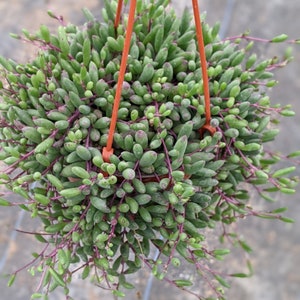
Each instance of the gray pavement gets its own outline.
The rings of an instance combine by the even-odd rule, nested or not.
[[[299,193],[299,187],[297,193],[291,197],[282,196],[276,198],[276,203],[272,204],[257,200],[256,205],[262,208],[269,209],[273,207],[288,206],[287,216],[295,219],[296,223],[292,225],[278,222],[249,218],[239,223],[239,232],[250,244],[254,251],[250,256],[256,274],[252,278],[235,280],[231,281],[232,287],[228,293],[228,300],[300,300],[300,237],[299,232],[300,212]],[[202,0],[200,3],[202,10],[207,12],[207,20],[211,25],[217,20],[222,21],[224,35],[229,36],[235,35],[249,29],[254,37],[270,38],[284,32],[292,38],[300,38],[300,0],[272,0],[268,1],[254,0],[250,1],[246,0]],[[65,20],[81,24],[83,19],[80,9],[85,6],[99,16],[103,1],[65,0],[12,0],[8,1],[0,0],[0,17],[1,21],[0,32],[0,54],[24,61],[36,51],[29,46],[12,39],[8,36],[9,32],[19,33],[23,27],[34,31],[44,22],[54,29],[57,25],[55,21],[48,18],[46,13],[48,9],[64,16]],[[38,252],[41,246],[35,242],[32,236],[16,233],[15,228],[26,230],[39,230],[39,220],[33,220],[27,215],[17,210],[1,208],[0,213],[0,300],[29,300],[38,278],[33,278],[25,269],[18,277],[13,287],[7,289],[4,274],[13,271],[27,263],[31,258],[31,252]],[[299,92],[300,88],[300,45],[294,48],[294,61],[285,69],[279,71],[277,77],[281,84],[272,91],[272,101],[280,103],[292,104],[298,116],[292,119],[284,119],[281,125],[281,132],[277,140],[271,147],[286,153],[300,149],[300,136],[299,132],[300,118]],[[180,300],[196,299],[172,287],[163,282],[153,281],[149,297],[142,296],[151,282],[148,270],[144,270],[131,280],[137,284],[137,289],[130,292],[124,300],[165,300],[169,299]],[[80,279],[74,281],[71,287],[71,294],[75,300],[102,299],[114,299],[110,294]],[[237,255],[232,255],[226,262],[229,270],[237,269],[243,265],[242,258]],[[270,55],[277,54],[283,47],[274,45],[262,49]],[[172,1],[180,13],[184,5],[189,5],[189,1]],[[50,300],[64,300],[62,292],[57,292],[49,297]],[[199,282],[199,291],[203,283]],[[300,167],[296,173],[300,175]]]

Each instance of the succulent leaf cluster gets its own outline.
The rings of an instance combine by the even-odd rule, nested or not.
[[[126,17],[116,30],[113,23],[116,2],[111,1],[103,12],[104,22],[99,22],[85,9],[87,23],[82,27],[62,24],[55,35],[43,24],[35,35],[24,31],[25,37],[16,36],[39,45],[40,50],[33,60],[23,64],[0,57],[2,82],[0,91],[1,99],[0,158],[8,166],[0,176],[2,184],[25,199],[19,206],[42,220],[44,229],[35,237],[45,245],[45,251],[35,260],[44,276],[41,285],[47,293],[59,285],[67,290],[75,271],[80,271],[84,279],[93,273],[98,283],[106,282],[118,297],[122,295],[120,289],[134,287],[126,279],[126,275],[136,272],[146,264],[158,279],[168,278],[168,265],[179,266],[182,259],[199,268],[199,261],[228,255],[228,249],[207,249],[204,245],[206,228],[213,228],[218,224],[229,225],[248,215],[292,221],[279,215],[284,209],[271,212],[255,212],[251,207],[250,194],[253,190],[269,201],[269,192],[294,193],[295,179],[288,176],[296,168],[292,166],[274,171],[271,167],[282,158],[264,149],[264,144],[274,139],[278,133],[278,116],[290,116],[294,115],[289,106],[272,105],[266,90],[276,84],[272,70],[287,63],[273,58],[259,61],[253,50],[253,43],[246,35],[237,40],[219,40],[217,23],[213,28],[203,23],[203,30],[211,99],[212,126],[216,128],[216,134],[200,133],[206,120],[203,93],[203,81],[193,21],[188,10],[179,19],[171,8],[166,9],[167,1],[139,2],[113,143],[114,152],[108,163],[103,160],[102,149],[106,146],[126,29]],[[183,289],[191,284],[189,280],[171,279],[172,283]],[[218,274],[210,271],[217,283],[227,288],[228,283]],[[151,255],[151,248],[159,249],[159,258],[155,261]],[[286,36],[280,36],[270,42],[281,42]],[[250,248],[236,237],[246,252]],[[0,204],[9,206],[14,204],[2,199]],[[224,297],[216,286],[215,291],[218,297]],[[49,253],[46,249],[49,244],[55,247]],[[296,151],[290,157],[299,155]]]

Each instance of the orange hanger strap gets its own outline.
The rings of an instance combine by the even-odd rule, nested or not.
[[[115,130],[117,121],[119,105],[120,105],[121,95],[127,63],[127,60],[129,52],[131,39],[134,23],[134,18],[136,6],[136,0],[131,0],[130,7],[128,22],[128,26],[127,27],[125,40],[122,55],[120,69],[114,101],[110,126],[108,136],[107,145],[103,149],[103,157],[104,161],[109,162],[109,158],[113,153],[113,149],[112,147],[114,135]]]
[[[211,118],[210,105],[210,100],[209,83],[207,71],[207,67],[205,51],[203,35],[202,30],[202,28],[200,16],[200,11],[198,3],[198,0],[192,0],[193,7],[194,17],[196,28],[196,34],[198,45],[198,50],[199,50],[201,66],[203,82],[204,93],[205,107],[205,114],[206,122],[204,126],[200,129],[200,134],[202,135],[206,129],[211,134],[215,134],[213,133],[217,130],[216,129],[210,125]]]
[[[116,14],[114,25],[115,29],[117,29],[118,25],[119,25],[121,12],[123,4],[123,0],[119,0],[118,3]]]

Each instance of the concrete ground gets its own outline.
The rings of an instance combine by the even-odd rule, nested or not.
[[[257,206],[267,209],[284,206],[288,207],[287,216],[295,219],[296,223],[291,225],[280,222],[249,218],[239,223],[239,232],[250,244],[254,251],[250,256],[255,272],[253,278],[235,280],[231,281],[232,287],[228,293],[228,300],[300,300],[300,237],[299,233],[300,211],[299,195],[300,189],[298,188],[296,195],[277,197],[275,205],[257,200]],[[222,35],[227,36],[236,35],[246,30],[251,30],[251,35],[263,38],[270,38],[284,32],[292,38],[300,38],[300,0],[272,0],[268,1],[254,0],[212,0],[208,1],[202,0],[200,3],[202,10],[207,12],[207,20],[211,25],[217,20],[222,22]],[[46,11],[50,9],[59,14],[63,15],[66,20],[79,24],[84,21],[80,9],[86,6],[99,17],[102,4],[102,0],[63,0],[15,0],[5,1],[1,0],[0,5],[0,17],[1,21],[0,34],[0,54],[15,59],[24,61],[33,53],[31,48],[10,38],[8,34],[12,32],[19,33],[23,27],[30,31],[38,28],[41,23],[45,23],[54,28],[58,25],[46,15]],[[29,236],[15,232],[16,228],[27,230],[39,228],[39,220],[31,220],[29,216],[20,211],[9,208],[1,208],[0,213],[0,292],[0,300],[28,300],[33,291],[37,279],[32,278],[25,269],[17,279],[14,286],[10,288],[6,287],[6,280],[2,275],[24,266],[31,258],[30,252],[39,252],[40,246]],[[283,120],[279,137],[272,147],[286,153],[300,149],[300,136],[299,132],[300,120],[299,92],[300,86],[300,46],[294,46],[294,60],[287,68],[279,71],[277,77],[280,83],[272,92],[272,101],[280,103],[292,104],[297,114],[295,118]],[[172,299],[179,300],[196,299],[190,296],[162,282],[153,281],[149,296],[145,295],[146,288],[150,286],[151,280],[148,272],[144,271],[131,279],[137,284],[137,289],[129,293],[125,300],[163,300]],[[71,294],[75,300],[102,299],[114,299],[111,295],[87,282],[75,280],[71,287]],[[226,262],[228,269],[235,268],[242,265],[239,256],[232,255]],[[274,45],[262,49],[270,55],[283,54],[283,49]],[[173,2],[180,12],[185,4],[189,5],[188,1],[177,0]],[[57,292],[49,297],[50,300],[64,299],[63,293]],[[300,167],[296,173],[300,176]],[[188,269],[182,269],[183,274]],[[202,285],[200,281],[199,290]]]

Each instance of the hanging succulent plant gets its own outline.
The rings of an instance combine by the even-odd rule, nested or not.
[[[229,286],[225,279],[211,270],[202,270],[199,261],[221,257],[229,253],[228,249],[215,249],[205,246],[205,228],[213,228],[219,224],[229,225],[246,216],[255,216],[292,222],[279,214],[285,209],[268,212],[253,211],[249,194],[254,191],[267,200],[270,192],[294,193],[295,179],[288,176],[296,166],[276,170],[273,166],[282,158],[264,149],[264,144],[274,139],[278,132],[278,116],[294,116],[289,106],[273,105],[266,93],[276,83],[271,72],[289,62],[289,57],[281,61],[274,58],[258,61],[253,49],[254,40],[246,34],[234,39],[219,40],[217,23],[213,28],[203,23],[203,29],[211,103],[211,132],[200,131],[206,121],[202,74],[194,25],[188,10],[178,19],[172,9],[164,9],[169,1],[138,1],[137,11],[113,141],[113,153],[108,161],[104,159],[102,150],[107,145],[126,28],[126,20],[115,29],[114,24],[116,1],[108,1],[103,14],[105,22],[101,24],[85,9],[87,24],[81,28],[71,25],[60,25],[57,34],[51,34],[46,26],[42,25],[38,33],[15,37],[40,45],[40,50],[35,59],[25,65],[0,57],[3,81],[1,85],[1,159],[7,166],[0,176],[1,183],[24,198],[24,203],[13,203],[1,198],[2,206],[16,205],[42,220],[44,229],[35,233],[36,238],[46,246],[42,254],[34,259],[33,265],[43,276],[39,289],[43,288],[46,295],[57,286],[67,288],[75,272],[81,272],[83,279],[94,273],[96,282],[106,282],[116,296],[123,296],[122,288],[131,288],[132,284],[126,281],[126,275],[137,272],[143,265],[149,267],[158,279],[166,278],[181,289],[191,285],[193,281],[168,278],[168,265],[180,266],[180,260],[186,260],[201,273],[209,272],[218,300],[224,297],[217,285]],[[231,235],[245,251],[249,250],[248,245],[237,236]],[[159,250],[159,257],[154,261],[150,252],[151,247]],[[267,42],[282,42],[288,37],[281,35]],[[248,275],[238,273],[231,276],[244,277]],[[11,284],[18,272],[11,276]],[[300,155],[296,152],[289,157]]]

